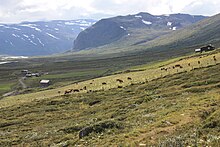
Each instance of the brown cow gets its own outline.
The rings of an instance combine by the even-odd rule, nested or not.
[[[108,83],[104,82],[103,81],[102,85],[106,85]]]
[[[69,90],[65,90],[64,95],[69,94],[74,90],[72,89],[67,89]]]
[[[214,61],[216,62],[217,60],[215,56],[213,56]]]
[[[119,79],[116,79],[117,82],[122,83],[123,83],[123,80]]]
[[[180,64],[177,64],[173,67],[181,67],[181,65]]]
[[[74,89],[73,92],[81,92],[77,89]]]
[[[132,80],[132,78],[130,77],[126,78],[129,80]]]

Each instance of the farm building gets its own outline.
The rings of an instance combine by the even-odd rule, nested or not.
[[[211,51],[215,49],[215,47],[213,45],[209,44],[209,45],[201,47],[202,48],[196,49],[195,48],[195,52],[201,52],[206,51],[204,52],[209,51]]]
[[[41,86],[44,87],[48,87],[50,84],[50,80],[41,80],[40,83]]]

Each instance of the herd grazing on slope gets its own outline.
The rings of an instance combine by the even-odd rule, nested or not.
[[[161,72],[161,77],[163,77],[162,74],[163,76],[163,71],[168,72],[173,71],[175,68],[177,72],[180,72],[180,69],[182,69],[186,71],[187,71],[187,66],[192,68],[192,70],[199,68],[197,67],[202,67],[201,64],[202,66],[202,62],[201,60],[197,60],[197,66],[194,64],[195,67],[193,67],[193,63],[186,63],[186,65],[184,69],[184,65],[180,64],[176,64],[169,67],[164,67],[160,68]],[[72,93],[79,93],[81,91],[86,91],[88,93],[97,91],[99,90],[92,90],[87,88],[87,86],[84,86],[84,87],[77,89],[68,89],[64,91],[64,95],[68,95]],[[133,82],[133,78],[129,77],[128,77],[124,80],[117,78],[115,81],[117,86],[115,87],[119,88],[123,88],[123,86],[121,84],[125,82],[127,79],[127,82],[130,81],[130,85],[133,85],[132,80]],[[106,86],[109,84],[106,81],[105,82],[101,82],[101,83],[102,88],[100,89],[104,90],[104,86]],[[214,61],[215,64],[217,64],[217,61],[216,56],[212,56],[211,61],[212,62]],[[88,84],[93,85],[95,80],[91,80],[93,81]],[[58,91],[59,96],[61,93],[61,91]],[[78,83],[75,83],[75,85],[78,85]],[[202,58],[204,57],[200,57],[200,59]]]

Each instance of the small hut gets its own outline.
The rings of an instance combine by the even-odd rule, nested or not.
[[[209,45],[201,47],[200,49],[195,49],[195,52],[201,52],[205,51],[205,52],[214,50],[216,48],[211,44],[209,44]]]
[[[40,83],[41,87],[48,87],[50,84],[50,80],[41,80]]]

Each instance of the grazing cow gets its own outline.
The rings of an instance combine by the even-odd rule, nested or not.
[[[85,86],[82,88],[85,90],[87,90],[87,87]]]
[[[181,65],[180,64],[177,64],[173,67],[181,67]]]
[[[118,86],[118,88],[123,88],[123,86]]]
[[[69,94],[74,90],[72,89],[68,89],[70,90],[65,90],[64,95]]]
[[[116,79],[117,82],[122,83],[123,83],[123,80],[119,79]]]
[[[132,78],[130,77],[126,78],[129,80],[132,80]]]
[[[216,62],[217,60],[215,56],[213,56],[214,61]]]
[[[102,85],[106,85],[108,83],[104,82],[103,81]]]
[[[73,92],[81,92],[77,89],[74,89]]]
[[[190,62],[189,64],[188,62],[188,66],[191,66]]]
[[[202,62],[198,61],[198,65],[199,64]]]
[[[163,70],[167,71],[169,69],[167,68],[161,68],[161,70]]]
[[[91,83],[89,84],[94,84],[92,83]]]
[[[62,93],[60,92],[62,91],[58,91],[58,94]]]

